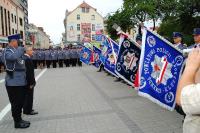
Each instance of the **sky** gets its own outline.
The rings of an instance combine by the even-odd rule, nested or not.
[[[43,27],[45,32],[49,35],[51,39],[55,44],[60,43],[62,36],[63,31],[64,33],[64,25],[63,23],[66,9],[70,11],[74,9],[84,1],[82,0],[28,0],[29,16],[29,23],[32,23],[39,27]],[[111,12],[115,12],[116,10],[122,6],[123,0],[85,0],[88,4],[97,9],[97,10],[102,16],[106,16],[107,14]]]

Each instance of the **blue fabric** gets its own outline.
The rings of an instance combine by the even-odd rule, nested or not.
[[[119,76],[115,73],[116,62],[117,60],[117,56],[119,49],[119,48],[118,44],[111,39],[109,38],[107,38],[107,42],[110,43],[106,46],[108,46],[107,53],[105,60],[104,69],[113,75],[117,77]]]
[[[102,35],[102,40],[101,45],[102,49],[101,47],[102,54],[101,52],[100,58],[103,64],[105,65],[105,63],[106,57],[108,53],[107,53],[109,45],[110,45],[106,36],[104,35]]]
[[[80,56],[81,54],[80,61],[88,65],[89,63],[90,65],[91,54],[92,56],[92,51],[89,49],[85,47],[83,47],[83,49],[81,51]]]
[[[100,59],[101,51],[101,50],[94,46],[93,45],[94,57],[94,66],[97,68],[99,68],[102,63]]]
[[[176,50],[169,42],[165,41],[160,37],[156,34],[150,31],[147,31],[146,36],[144,33],[144,36],[145,40],[142,40],[146,43],[142,45],[142,52],[140,62],[140,84],[139,95],[143,96],[147,98],[148,98],[154,102],[167,109],[172,111],[174,109],[175,105],[176,87],[177,89],[178,82],[184,62],[185,58],[183,57],[182,53]]]
[[[128,38],[124,38],[122,42],[122,44],[120,44],[120,48],[119,50],[118,57],[116,65],[116,69],[115,71],[119,77],[120,77],[125,80],[128,84],[133,85],[135,78],[135,76],[138,70],[139,64],[139,62],[141,50],[138,46],[136,46],[134,42],[131,42]]]
[[[95,35],[95,39],[98,43],[99,42],[102,40],[102,35],[101,34],[99,35]]]

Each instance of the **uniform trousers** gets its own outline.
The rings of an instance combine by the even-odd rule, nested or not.
[[[18,122],[22,120],[21,115],[24,102],[25,98],[26,88],[25,86],[6,86],[6,89],[8,94],[9,100],[11,104],[11,110],[13,118],[15,122]]]
[[[64,67],[63,66],[63,59],[59,59],[58,63],[60,68]]]

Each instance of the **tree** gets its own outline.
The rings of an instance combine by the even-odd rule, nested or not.
[[[130,21],[130,16],[129,12],[125,11],[127,10],[120,9],[118,10],[113,14],[112,15],[108,15],[108,18],[106,22],[107,24],[107,28],[108,32],[111,37],[111,38],[116,39],[117,39],[118,36],[116,31],[112,27],[115,23],[121,27],[123,31],[126,31],[132,28],[133,26],[131,19]]]

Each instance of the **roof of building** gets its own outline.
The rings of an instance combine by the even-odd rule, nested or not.
[[[84,1],[82,1],[84,2],[77,7],[86,8],[92,8],[96,11],[98,9],[94,8],[88,4]]]
[[[102,14],[101,16],[97,11],[97,9],[91,6],[87,3],[84,1],[72,11],[69,11],[67,15],[68,16],[72,13],[78,8],[91,8],[94,9],[102,18]]]

